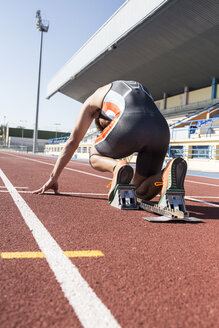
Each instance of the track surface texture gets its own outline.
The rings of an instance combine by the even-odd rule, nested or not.
[[[49,193],[42,195],[34,195],[29,192],[42,186],[48,178],[56,159],[47,157],[5,152],[0,152],[0,202],[1,224],[0,235],[1,241],[0,328],[19,327],[55,327],[59,328],[80,327],[104,328],[119,327],[133,328],[180,327],[184,328],[219,327],[219,264],[218,260],[219,248],[219,180],[187,175],[185,184],[186,190],[186,207],[191,216],[203,219],[204,223],[152,223],[145,221],[142,217],[154,215],[143,211],[122,211],[108,205],[106,185],[109,183],[111,175],[93,170],[87,162],[71,161],[64,170],[59,180],[60,196]],[[99,249],[105,256],[67,258],[61,251],[78,251]],[[46,258],[4,258],[3,254],[13,252],[44,252]]]

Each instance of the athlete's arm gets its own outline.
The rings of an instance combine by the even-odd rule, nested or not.
[[[42,194],[49,189],[53,189],[55,193],[58,193],[58,185],[57,181],[62,171],[72,157],[80,142],[83,138],[87,131],[93,120],[99,116],[100,110],[104,96],[109,89],[111,85],[107,85],[99,89],[92,95],[86,100],[81,109],[76,123],[74,128],[59,157],[50,176],[50,179],[39,189],[33,192]]]

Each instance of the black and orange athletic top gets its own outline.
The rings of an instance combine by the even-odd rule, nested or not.
[[[152,97],[147,90],[140,83],[133,81],[116,81],[112,82],[110,90],[107,93],[103,100],[100,116],[99,117],[110,121],[110,123],[103,131],[95,141],[96,144],[104,140],[107,135],[111,132],[124,112],[134,112],[138,111],[141,112],[142,108],[145,112],[146,99],[144,98],[149,98],[154,107],[154,105]]]
[[[110,120],[109,124],[96,139],[95,143],[95,147],[100,154],[107,157],[116,158],[123,158],[135,152],[144,153],[146,157],[153,153],[153,157],[159,157],[159,153],[165,153],[169,140],[169,129],[165,119],[154,102],[152,97],[145,87],[139,83],[134,81],[120,81],[112,82],[110,90],[108,91],[103,100],[100,117]]]

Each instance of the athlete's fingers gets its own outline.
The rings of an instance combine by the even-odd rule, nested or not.
[[[58,185],[55,185],[57,184],[51,186],[50,184],[48,185],[45,184],[41,189],[40,193],[38,194],[43,194],[48,190],[50,189],[53,190],[55,194],[59,194],[58,189]]]
[[[58,185],[57,181],[53,182],[51,181],[51,177],[42,187],[32,192],[34,194],[44,194],[47,190],[51,189],[53,190],[55,194],[59,194],[58,189]]]
[[[40,193],[42,188],[32,191],[32,194],[39,194]]]
[[[41,192],[38,194],[44,194],[45,192],[45,185],[41,188]]]
[[[44,186],[36,190],[32,191],[32,194],[42,194],[46,191],[45,190]]]

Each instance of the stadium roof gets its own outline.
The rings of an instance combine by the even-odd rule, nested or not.
[[[114,80],[137,80],[146,86],[152,94],[155,100],[163,98],[163,92],[172,95],[183,92],[184,85],[194,89],[204,87],[210,84],[213,77],[219,77],[219,0],[214,0],[128,0],[123,5],[63,67],[48,84],[47,95],[48,99],[58,91],[72,98],[82,102],[94,91],[99,87]]]

